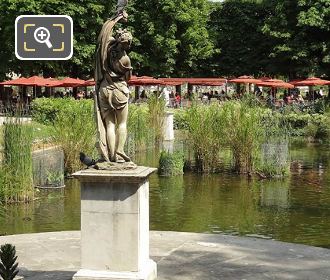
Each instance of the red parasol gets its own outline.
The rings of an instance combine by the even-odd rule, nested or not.
[[[294,85],[285,82],[281,80],[275,79],[270,79],[268,80],[267,80],[257,83],[258,86],[262,86],[274,88],[294,88]]]
[[[143,76],[139,77],[135,76],[132,76],[130,80],[128,81],[129,85],[134,86],[145,86],[158,85],[162,85],[164,84],[162,80],[147,76]]]
[[[85,82],[85,86],[94,86],[95,84],[95,83],[94,79],[90,79],[86,81]]]
[[[62,80],[59,80],[60,83],[56,86],[61,87],[74,87],[85,86],[85,81],[77,78],[78,79],[73,78],[69,78],[69,77]]]
[[[23,77],[13,80],[6,81],[1,83],[3,85],[15,85],[13,86],[17,85],[16,86],[24,85],[24,83],[27,79]]]
[[[262,82],[262,80],[260,79],[256,79],[250,76],[240,76],[240,77],[233,79],[232,79],[227,82],[233,83],[237,83],[252,84],[256,84]]]
[[[161,79],[165,84],[169,84],[178,85],[186,83],[193,85],[210,86],[219,86],[223,85],[226,81],[226,79],[220,78],[161,78]]]
[[[58,81],[53,79],[45,78],[37,76],[33,76],[29,78],[28,78],[25,80],[23,85],[30,86],[38,86],[47,87],[56,86],[58,83]]]
[[[319,86],[326,85],[330,84],[330,81],[328,80],[324,80],[319,78],[313,77],[303,80],[293,81],[292,80],[292,84],[293,84],[298,87],[299,86]]]

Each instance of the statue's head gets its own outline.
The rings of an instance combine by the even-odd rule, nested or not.
[[[115,38],[117,42],[121,44],[125,50],[128,50],[130,48],[132,41],[133,38],[131,33],[125,29],[118,29],[116,33],[116,34]]]

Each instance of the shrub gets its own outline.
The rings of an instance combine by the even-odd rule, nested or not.
[[[66,107],[70,107],[70,106],[74,101],[74,99],[67,98],[63,99],[47,98],[36,98],[32,103],[32,116],[33,120],[42,124],[48,125],[53,123],[55,121],[57,114],[61,111],[65,110]]]
[[[184,158],[183,153],[180,152],[170,153],[166,151],[162,151],[160,155],[158,172],[160,175],[167,176],[181,175],[183,174],[184,162]]]
[[[174,129],[177,130],[186,130],[190,127],[188,127],[187,116],[187,110],[185,109],[176,109],[172,111],[174,114]]]

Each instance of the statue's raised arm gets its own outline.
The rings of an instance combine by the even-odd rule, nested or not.
[[[117,6],[116,7],[117,15],[119,15],[123,13],[128,4],[128,0],[118,0]]]

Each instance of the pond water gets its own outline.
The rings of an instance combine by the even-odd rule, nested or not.
[[[215,233],[220,233],[258,237],[330,248],[330,153],[327,145],[297,144],[290,149],[291,165],[291,175],[283,180],[250,180],[244,176],[239,176],[227,173],[216,175],[200,175],[187,173],[183,176],[167,178],[153,174],[150,179],[150,224],[151,230],[161,230]],[[20,205],[0,206],[0,235],[51,231],[74,230],[80,230],[80,190],[79,183],[75,180],[66,180],[66,188],[60,190],[40,191],[38,195],[39,199],[27,205]],[[158,155],[153,150],[139,155],[136,159],[136,163],[152,166],[157,166]]]

